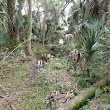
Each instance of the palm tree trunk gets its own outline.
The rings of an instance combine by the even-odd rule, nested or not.
[[[25,54],[28,55],[32,55],[31,44],[31,40],[32,26],[32,0],[27,0],[28,2],[29,11],[28,14],[27,19],[28,21],[27,28],[26,32],[27,30],[26,34],[26,38],[27,42],[26,40]]]
[[[81,91],[79,95],[77,95],[74,99],[70,100],[70,102],[66,104],[62,107],[59,109],[57,110],[77,110],[81,107],[86,103],[88,99],[92,98],[95,94],[95,90],[99,87],[102,87],[108,84],[109,82],[109,80],[105,79],[103,79],[97,82],[89,88],[86,89]]]
[[[9,42],[9,50],[15,49],[14,48],[16,44],[16,27],[14,26],[13,19],[15,8],[15,0],[7,0],[7,7],[8,21],[8,28]]]

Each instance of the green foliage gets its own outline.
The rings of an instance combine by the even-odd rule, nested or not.
[[[95,92],[95,98],[99,98],[102,92],[102,91],[100,87],[98,87]]]
[[[76,77],[76,79],[75,79],[78,85],[78,87],[82,89],[82,88],[86,88],[90,86],[90,83],[87,81],[91,79],[87,77]]]
[[[41,45],[37,45],[36,49],[35,49],[34,53],[36,57],[37,58],[38,58],[43,54],[47,54],[49,52],[47,48],[46,47],[46,46]]]
[[[24,16],[22,23],[22,25],[25,29],[27,27],[28,23],[27,17],[26,19]]]
[[[103,42],[103,54],[102,52],[103,57],[103,61],[106,63],[107,63],[110,57],[110,45],[109,47],[110,42],[110,38],[109,35],[110,37],[109,31],[107,34],[106,32],[106,37],[102,39],[101,40],[102,44]]]
[[[104,87],[103,88],[104,92],[110,92],[110,86],[106,86]]]
[[[85,106],[83,106],[78,110],[89,110],[88,105],[83,105]]]
[[[86,62],[96,61],[100,59],[101,58],[100,51],[100,50],[102,46],[99,41],[100,41],[101,36],[98,36],[101,34],[98,34],[98,32],[94,30],[90,30],[89,29],[85,30],[85,36],[82,36],[81,39],[82,47],[82,51],[84,55],[85,59],[86,57]]]
[[[16,13],[14,17],[14,22],[15,26],[22,26],[22,22],[20,17],[19,17],[17,13]]]
[[[60,46],[56,44],[50,44],[48,45],[49,53],[55,56],[62,56],[62,46]],[[54,50],[55,51],[52,50],[53,48]]]
[[[36,42],[40,42],[41,40],[41,29],[35,24],[37,23],[33,23],[32,26],[32,31],[33,37],[32,35],[33,38]]]
[[[103,104],[109,104],[110,102],[110,95],[108,90],[106,93],[105,91],[102,95],[101,93],[100,99],[101,98]]]
[[[57,45],[55,44],[48,44],[48,48],[57,48]]]
[[[5,0],[1,2],[0,3],[0,15],[1,19],[6,13],[7,15],[6,10],[6,5]]]
[[[99,30],[100,33],[100,30],[98,29],[102,28],[103,24],[103,22],[99,20],[93,20],[90,22],[84,22],[84,24],[87,29],[98,30]]]
[[[69,26],[68,29],[69,27],[68,31],[69,33],[73,33],[74,28],[76,32],[75,26],[78,25],[80,12],[79,5],[77,1],[73,0],[72,3],[73,1],[73,6],[71,7],[72,11],[72,13],[71,11],[72,15],[68,17],[68,22]]]
[[[77,44],[75,44],[73,42],[65,44],[63,48],[64,48],[64,52],[67,53],[68,53],[74,49],[75,49],[76,45]]]
[[[63,56],[63,57],[69,54],[70,50],[71,51],[75,48],[76,44],[75,44],[71,42],[72,43],[68,43],[64,45],[53,44],[49,44],[48,46],[49,50],[52,48],[54,48],[55,51],[53,52],[51,51],[49,52],[58,56]]]
[[[104,107],[104,110],[109,110],[110,108],[110,104],[106,104],[102,107]]]
[[[19,65],[13,68],[10,74],[8,74],[6,80],[5,78],[6,84],[6,86],[9,86],[14,85],[12,84],[16,85],[16,87],[20,86],[20,85],[22,82],[23,78],[27,73],[31,71],[28,65],[24,65],[23,64]],[[10,85],[8,85],[8,84],[9,84]]]
[[[6,45],[7,41],[7,39],[6,34],[1,32],[0,35],[0,45]]]
[[[51,60],[50,58],[49,66],[50,64],[51,68],[56,69],[63,69],[68,68],[67,61],[63,58],[54,58]]]
[[[53,19],[47,19],[46,22],[48,30],[52,25],[53,23]]]
[[[0,104],[0,110],[4,110],[4,109]]]
[[[101,98],[102,102],[102,103],[104,110],[109,110],[110,108],[110,96],[109,91],[107,92],[102,94],[100,98]],[[110,88],[110,87],[107,86],[107,88]],[[106,86],[105,85],[105,87],[106,87]]]
[[[50,60],[50,61],[45,67],[43,70],[37,73],[37,77],[33,80],[31,84],[27,86],[27,89],[23,92],[23,96],[24,96],[22,100],[21,99],[19,106],[21,103],[22,107],[23,105],[25,106],[27,110],[30,109],[31,109],[44,110],[46,109],[45,106],[44,102],[46,98],[46,96],[50,94],[52,90],[53,91],[62,91],[62,89],[65,90],[65,89],[68,90],[68,83],[67,86],[65,82],[65,85],[60,82],[60,76],[59,78],[57,72],[59,72],[55,69],[56,67],[54,65],[53,60]],[[56,61],[57,62],[61,62],[61,60],[56,59],[54,62]],[[63,89],[62,87],[63,84]]]
[[[11,51],[13,51],[13,50],[16,51],[17,49],[15,49],[19,45],[19,42],[17,40],[11,40],[11,39],[7,38],[8,39],[7,46],[8,47],[10,53]],[[14,49],[15,49],[15,50]]]
[[[93,84],[98,80],[100,79],[98,78],[101,78],[103,71],[104,67],[103,69],[103,65],[99,64],[96,63],[95,65],[95,63],[90,65],[87,66],[87,65],[81,68],[76,70],[74,75],[77,83],[78,83],[79,88],[83,88],[88,87]]]

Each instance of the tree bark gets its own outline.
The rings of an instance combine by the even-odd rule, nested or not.
[[[8,29],[9,41],[8,43],[9,45],[8,44],[9,48],[10,51],[13,50],[16,44],[16,27],[15,27],[13,22],[13,18],[15,11],[15,0],[7,0],[7,7],[8,21]]]
[[[48,1],[45,0],[45,4],[44,2],[45,7],[43,8],[45,8],[44,11],[44,17],[43,21],[42,32],[43,32],[42,35],[42,43],[44,46],[45,40],[45,32],[46,28],[45,30],[46,23],[47,11],[47,6],[46,2]]]
[[[105,25],[107,23],[107,19],[110,19],[108,18],[109,12],[108,14],[109,6],[109,0],[103,0],[103,8],[105,16],[104,23]]]
[[[86,0],[86,10],[85,15],[86,13],[86,18],[87,20],[90,16],[90,1],[88,0]]]
[[[99,81],[98,82],[89,88],[85,89],[86,90],[80,91],[82,92],[67,104],[64,105],[64,107],[59,109],[60,110],[76,110],[80,108],[82,106],[83,106],[84,103],[88,101],[87,100],[91,98],[95,95],[95,91],[97,88],[98,87],[102,87],[106,85],[107,84],[107,80],[104,79]]]
[[[29,11],[28,14],[27,19],[28,21],[26,33],[26,41],[25,54],[28,55],[32,55],[31,44],[31,40],[32,26],[32,0],[27,0],[28,2]]]
[[[22,21],[22,14],[21,9],[22,11],[23,7],[24,0],[18,0],[18,4],[20,5],[18,5],[17,16],[19,16],[20,21]],[[20,33],[20,30],[22,26],[20,25],[22,24],[18,24],[17,27],[17,38],[18,42],[22,41],[23,37]],[[22,31],[23,31],[23,30],[22,29]]]

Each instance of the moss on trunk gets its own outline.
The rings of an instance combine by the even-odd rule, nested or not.
[[[84,103],[88,101],[87,100],[91,98],[95,95],[95,89],[96,91],[97,87],[101,87],[106,85],[107,84],[107,80],[106,79],[102,79],[104,80],[101,80],[98,82],[94,84],[94,85],[89,88],[85,89],[86,90],[80,91],[82,92],[67,104],[64,105],[64,107],[59,109],[60,110],[76,110],[80,108],[82,106],[83,106]]]

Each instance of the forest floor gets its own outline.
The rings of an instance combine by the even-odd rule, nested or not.
[[[36,68],[37,61],[36,58],[23,56],[23,54],[19,55],[15,54],[17,55],[12,55],[3,62],[0,67],[0,110],[49,110],[56,109],[75,97],[80,91],[76,82],[75,83],[75,78],[73,77],[73,73],[74,73],[73,69],[68,70],[68,67],[66,63],[66,60],[62,59],[55,58],[53,59],[49,62],[42,68]],[[108,107],[110,106],[110,98],[108,98],[108,94],[110,97],[110,93],[105,93],[101,94],[102,98],[99,98],[90,100],[88,104],[86,105],[81,109],[79,110],[110,110],[109,108],[103,109],[104,108],[102,103],[102,99],[106,103]]]

